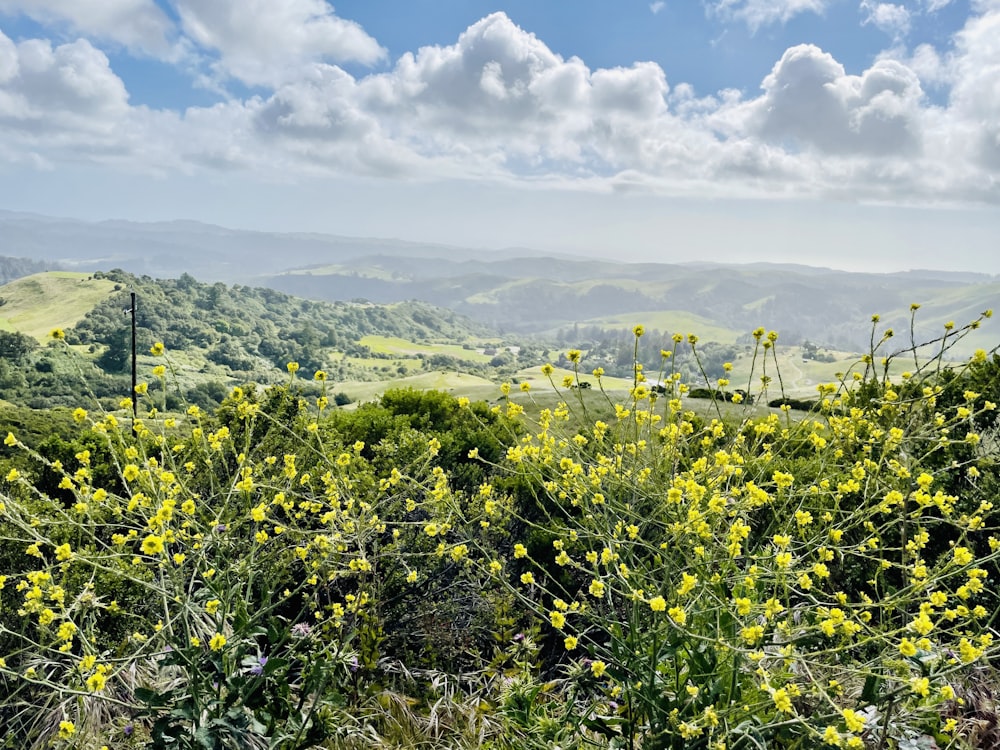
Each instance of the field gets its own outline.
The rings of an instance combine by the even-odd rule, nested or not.
[[[445,343],[427,344],[412,342],[396,337],[391,337],[370,335],[360,338],[359,343],[376,353],[413,356],[422,354],[427,355],[442,354],[480,364],[488,363],[494,356],[481,353],[482,345],[477,349],[465,348],[461,345]]]
[[[411,388],[419,390],[439,390],[458,396],[464,396],[476,399],[489,399],[498,394],[497,385],[486,379],[469,374],[443,371],[433,371],[415,375],[398,377],[383,381],[348,381],[334,384],[335,390],[344,392],[356,402],[372,401],[387,390],[399,388]]]
[[[630,329],[637,324],[641,324],[650,330],[658,330],[668,333],[680,332],[686,336],[691,333],[698,335],[701,340],[729,344],[735,343],[738,338],[746,335],[747,331],[739,331],[723,327],[708,319],[696,314],[678,310],[665,310],[653,312],[645,311],[607,316],[580,321],[579,326],[597,326],[608,329]]]
[[[3,303],[0,307],[0,329],[20,332],[44,342],[52,328],[70,328],[97,305],[108,300],[115,291],[115,283],[109,280],[93,279],[89,274],[66,272],[49,272],[14,281],[4,286],[2,294]]]

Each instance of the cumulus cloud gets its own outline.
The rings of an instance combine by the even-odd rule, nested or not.
[[[292,80],[311,64],[320,61],[374,63],[384,58],[385,52],[374,38],[367,34],[359,24],[340,18],[324,0],[174,0],[184,33],[203,49],[219,56],[213,67],[219,76],[235,78],[247,84],[273,86]]]
[[[170,39],[174,25],[153,0],[0,0],[0,14],[16,15],[22,14],[41,23],[60,23],[68,25],[73,32],[98,39],[112,41],[136,51],[157,56],[167,56],[171,47]]]
[[[915,73],[903,64],[888,60],[879,60],[860,76],[847,75],[842,65],[827,53],[812,45],[800,45],[787,50],[763,82],[764,95],[742,107],[746,130],[767,142],[793,149],[812,149],[829,154],[909,154],[920,150],[922,88]]]
[[[128,113],[128,96],[123,82],[111,71],[107,57],[84,40],[54,47],[46,40],[29,40],[16,44],[0,32],[0,126],[32,140],[52,137],[63,138],[79,132],[112,140],[116,122]]]
[[[950,112],[955,119],[954,129],[964,128],[969,136],[975,154],[996,171],[1000,173],[1000,2],[993,2],[991,11],[969,21],[956,38],[956,52],[952,61],[954,82],[951,92]]]
[[[108,66],[107,57],[84,40],[56,47],[43,40],[12,41],[0,33],[0,141],[9,153],[38,153],[53,161],[67,158],[112,159],[151,171],[247,171],[277,179],[308,173],[415,179],[460,177],[621,190],[652,190],[719,195],[834,193],[852,198],[934,201],[946,196],[979,201],[1000,201],[1000,8],[970,19],[947,56],[920,47],[907,58],[885,55],[859,74],[849,74],[835,56],[810,44],[789,48],[751,96],[733,89],[700,96],[688,83],[671,84],[655,63],[594,70],[578,57],[563,57],[499,12],[471,25],[453,44],[428,46],[401,56],[391,68],[358,77],[323,59],[329,47],[307,47],[309,52],[274,51],[279,77],[240,62],[254,34],[237,30],[204,32],[199,43],[218,52],[220,65],[244,81],[270,81],[269,92],[175,113],[130,106],[124,86]],[[934,76],[951,87],[947,105],[930,105],[920,83]],[[231,0],[197,17],[215,19],[206,29],[224,28],[230,22],[218,16]]]
[[[707,0],[708,11],[724,19],[744,21],[753,33],[761,27],[777,23],[784,23],[799,14],[809,12],[820,14],[835,0]]]

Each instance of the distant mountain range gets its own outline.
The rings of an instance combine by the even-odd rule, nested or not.
[[[554,256],[526,249],[493,252],[443,245],[316,234],[250,232],[187,221],[144,223],[119,221],[91,222],[0,211],[0,255],[43,261],[82,271],[119,269],[156,278],[176,278],[186,273],[200,280],[269,287],[298,296],[331,301],[357,299],[386,303],[415,299],[450,308],[503,331],[520,332],[554,332],[567,327],[628,325],[624,322],[694,320],[737,337],[759,325],[778,330],[789,344],[807,339],[822,345],[855,350],[865,348],[874,312],[900,335],[908,331],[910,303],[921,303],[917,336],[934,336],[947,319],[965,323],[986,308],[1000,307],[1000,277],[977,273],[921,271],[886,274],[853,273],[798,265],[754,263],[746,265],[629,263]],[[1000,334],[987,330],[977,346],[1000,344]]]
[[[203,281],[246,282],[251,276],[272,274],[309,265],[352,262],[358,259],[378,255],[411,259],[434,258],[469,260],[482,256],[482,251],[459,247],[385,239],[358,238],[306,233],[273,233],[237,230],[191,221],[149,222],[111,221],[93,222],[0,210],[0,255],[56,262],[68,270],[92,271],[117,267],[135,274],[161,278],[175,278],[185,272]]]

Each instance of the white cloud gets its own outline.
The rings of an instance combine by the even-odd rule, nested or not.
[[[627,68],[591,69],[579,57],[564,58],[499,12],[471,25],[452,45],[427,47],[403,55],[391,69],[359,77],[304,55],[283,58],[271,93],[176,113],[129,106],[124,86],[110,69],[106,57],[84,40],[58,47],[37,39],[16,44],[0,33],[0,159],[33,158],[54,163],[67,160],[115,161],[135,170],[206,173],[238,170],[272,180],[290,180],[302,175],[362,175],[405,180],[455,178],[619,191],[663,191],[696,195],[778,195],[833,194],[851,199],[1000,202],[1000,13],[1000,9],[969,20],[949,56],[919,46],[907,60],[884,56],[858,75],[848,74],[838,59],[816,47],[803,44],[785,51],[753,97],[731,90],[701,97],[688,84],[669,85],[664,71],[655,63],[638,63]],[[933,79],[951,85],[948,106],[929,104],[920,83]],[[251,47],[217,40],[221,64],[232,66]],[[244,80],[261,80],[263,72],[240,69]]]
[[[777,23],[784,23],[799,14],[809,12],[820,14],[835,0],[706,0],[709,11],[725,19],[744,21],[753,33],[761,27]]]
[[[863,21],[863,25],[871,24],[887,34],[896,38],[906,37],[910,29],[910,11],[904,6],[892,3],[878,2],[872,2],[872,0],[862,0],[860,8],[866,15]]]
[[[916,73],[898,62],[880,60],[860,76],[846,75],[843,66],[827,53],[812,45],[802,45],[788,49],[763,82],[764,96],[743,106],[746,117],[744,125],[749,132],[769,143],[792,149],[814,149],[822,153],[842,155],[861,154],[880,155],[913,153],[920,150],[921,111],[920,106],[923,94]]]
[[[174,25],[153,0],[0,0],[0,14],[22,14],[42,23],[64,23],[77,33],[103,40],[109,40],[143,53],[159,56],[168,56],[171,46],[169,42]]]
[[[16,45],[0,32],[0,129],[9,131],[12,138],[43,145],[52,139],[56,142],[70,140],[83,133],[83,142],[95,137],[113,146],[115,137],[115,122],[129,112],[128,97],[124,84],[110,69],[107,57],[84,40],[55,47],[45,40],[27,40]]]
[[[955,56],[952,61],[954,84],[951,91],[949,112],[954,119],[953,127],[957,134],[965,130],[974,155],[981,159],[993,169],[995,177],[1000,177],[1000,2],[994,2],[992,10],[977,18],[971,19],[957,36]]]
[[[947,56],[943,56],[937,49],[930,44],[924,43],[918,45],[910,54],[906,54],[905,50],[898,48],[886,51],[879,57],[883,59],[894,59],[904,64],[916,73],[924,85],[930,87],[941,87],[951,83],[953,74]]]
[[[220,76],[234,78],[251,85],[275,86],[296,78],[311,64],[319,61],[375,63],[384,57],[385,51],[359,24],[340,18],[324,0],[174,0],[184,31],[198,46],[220,56],[214,67]]]
[[[19,63],[17,50],[13,42],[0,31],[0,84],[5,84],[12,80],[17,74],[19,70]]]
[[[954,0],[925,0],[926,9],[928,13],[932,13],[944,8],[951,4]]]
[[[651,2],[649,6],[650,10],[654,15],[659,13],[664,8],[666,3],[662,0],[656,0],[655,2]]]

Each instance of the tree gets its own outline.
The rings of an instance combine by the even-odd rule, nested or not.
[[[37,342],[31,337],[19,332],[0,331],[0,359],[6,360],[14,364],[20,364],[26,356],[34,350],[38,348]]]

